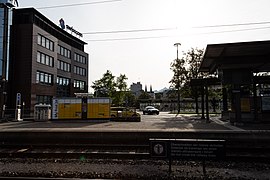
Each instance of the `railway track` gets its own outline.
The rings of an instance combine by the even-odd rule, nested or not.
[[[150,147],[146,146],[140,146],[136,145],[132,146],[115,145],[111,146],[105,145],[85,146],[50,146],[52,145],[46,146],[22,146],[18,145],[18,146],[12,145],[14,146],[8,146],[4,147],[2,146],[0,150],[0,158],[30,158],[61,158],[72,159],[85,158],[89,159],[100,158],[106,158],[111,159],[115,158],[126,159],[145,159],[149,158],[149,154],[147,149]]]
[[[3,146],[3,144],[0,148],[0,158],[32,158],[49,159],[53,158],[70,159],[150,159],[150,147],[147,145],[110,145],[74,146],[75,145],[67,146],[56,145],[38,146],[29,146],[13,145]],[[254,161],[270,161],[270,146],[261,145],[253,146],[244,145],[240,143],[238,146],[234,145],[227,145],[226,150],[226,159],[229,160]]]
[[[226,155],[227,159],[258,160],[270,160],[270,132],[266,131],[199,131],[188,131],[172,132],[156,130],[158,131],[145,131],[135,130],[121,131],[108,131],[102,132],[98,131],[92,132],[78,132],[66,131],[62,132],[48,131],[41,132],[33,131],[25,133],[17,132],[0,132],[0,157],[3,158],[9,157],[10,158],[30,157],[37,158],[76,158],[80,157],[87,158],[96,158],[139,159],[150,159],[150,144],[149,139],[153,138],[174,139],[218,139],[226,141]]]

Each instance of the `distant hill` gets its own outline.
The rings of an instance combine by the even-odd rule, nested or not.
[[[166,87],[165,87],[160,90],[159,91],[155,90],[154,93],[162,93],[170,89]]]

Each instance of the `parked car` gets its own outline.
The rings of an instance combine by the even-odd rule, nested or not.
[[[110,111],[111,117],[111,119],[114,120],[127,120],[127,121],[131,120],[135,121],[139,121],[141,120],[140,115],[136,110],[135,108],[118,107],[111,107],[111,113]]]
[[[159,114],[159,110],[156,108],[152,106],[149,106],[145,107],[145,109],[143,111],[144,116],[146,114],[154,114],[158,115]]]

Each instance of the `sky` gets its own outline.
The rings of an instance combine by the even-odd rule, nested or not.
[[[173,74],[170,68],[170,64],[176,57],[176,50],[175,43],[182,43],[179,47],[179,57],[191,48],[206,48],[207,44],[214,44],[240,42],[255,41],[262,41],[270,39],[270,0],[76,0],[48,0],[44,1],[36,0],[18,0],[20,8],[30,7],[34,7],[53,22],[58,25],[59,19],[63,18],[66,24],[71,25],[75,29],[83,34],[82,40],[86,42],[85,50],[89,55],[89,91],[94,92],[90,87],[93,81],[100,79],[107,70],[110,70],[115,77],[124,74],[128,77],[127,83],[128,87],[133,83],[141,82],[143,87],[152,85],[153,90],[159,90],[165,87],[169,88]]]

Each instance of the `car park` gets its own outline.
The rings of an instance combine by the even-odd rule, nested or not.
[[[159,114],[159,110],[156,108],[152,106],[146,106],[143,111],[144,116],[146,114],[151,115],[155,114],[158,115]]]

